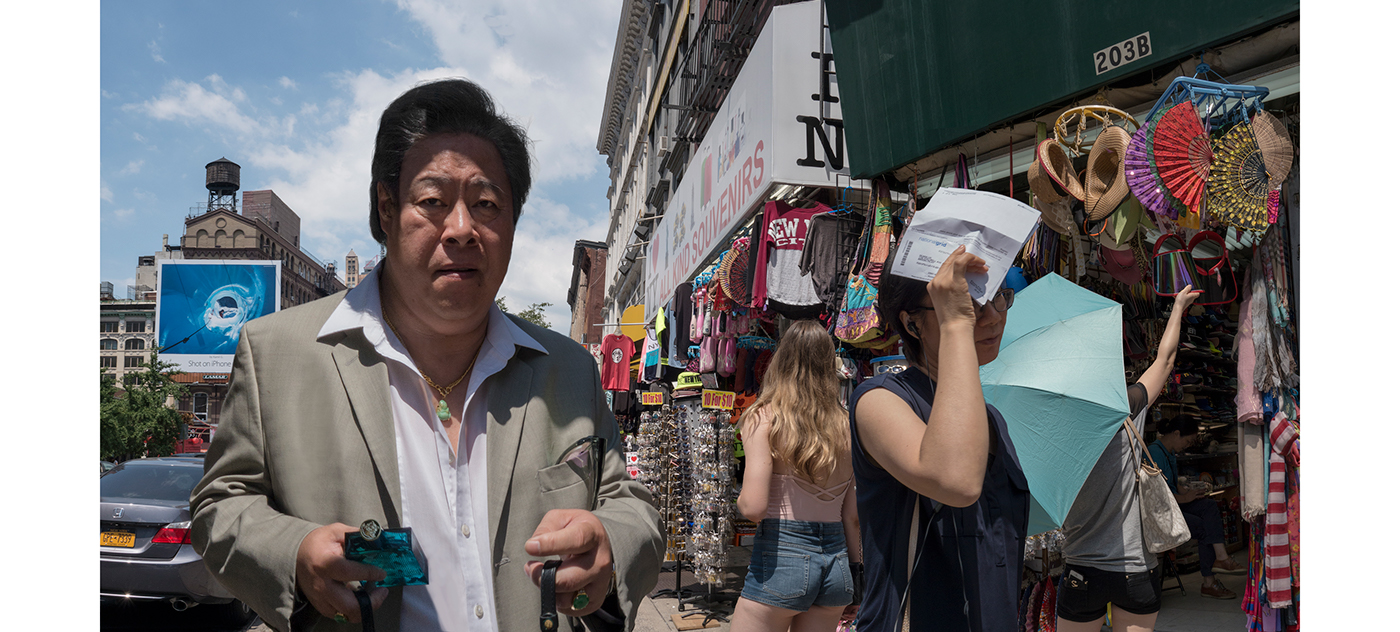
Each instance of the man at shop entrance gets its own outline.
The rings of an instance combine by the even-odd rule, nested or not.
[[[415,554],[428,576],[428,584],[371,590],[376,630],[540,630],[540,579],[544,558],[563,558],[555,580],[560,614],[635,618],[638,604],[657,582],[662,552],[659,518],[646,489],[625,475],[615,422],[603,398],[596,366],[586,349],[558,334],[502,313],[493,303],[510,261],[514,231],[531,182],[525,130],[497,113],[489,94],[466,80],[445,80],[416,86],[394,101],[382,115],[372,163],[370,229],[386,250],[386,260],[355,289],[248,323],[240,338],[221,428],[210,448],[204,476],[192,494],[194,545],[217,578],[275,629],[359,629],[360,609],[352,582],[382,579],[382,570],[344,558],[345,536],[364,521],[412,530]],[[589,465],[560,457],[588,435],[603,438],[601,476]]]

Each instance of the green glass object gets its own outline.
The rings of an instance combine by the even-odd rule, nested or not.
[[[438,405],[436,413],[439,419],[444,422],[451,418],[451,414],[445,399],[439,399]]]
[[[385,587],[411,585],[423,585],[428,583],[427,572],[423,570],[412,550],[411,528],[382,529],[376,539],[368,540],[358,531],[347,533],[345,541],[345,557],[351,560],[379,567],[385,571],[386,578],[377,582],[365,582],[370,587]]]

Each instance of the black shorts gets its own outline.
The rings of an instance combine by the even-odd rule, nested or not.
[[[1056,610],[1059,617],[1075,622],[1093,622],[1105,616],[1107,604],[1112,603],[1115,608],[1134,614],[1145,615],[1157,613],[1160,609],[1161,595],[1161,564],[1151,570],[1140,572],[1107,571],[1083,566],[1067,565],[1058,585]]]

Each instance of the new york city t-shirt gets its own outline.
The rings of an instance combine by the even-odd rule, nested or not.
[[[603,360],[601,375],[602,385],[605,390],[620,391],[630,390],[630,364],[633,354],[634,343],[629,337],[619,334],[611,334],[604,337],[602,348]]]

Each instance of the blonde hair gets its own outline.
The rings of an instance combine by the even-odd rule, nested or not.
[[[765,374],[759,396],[741,418],[746,432],[761,410],[766,410],[771,418],[770,442],[773,458],[787,464],[795,474],[809,481],[821,481],[834,472],[839,458],[849,450],[849,433],[846,422],[846,413],[840,403],[835,348],[827,331],[816,320],[802,320],[791,326],[783,336]]]

